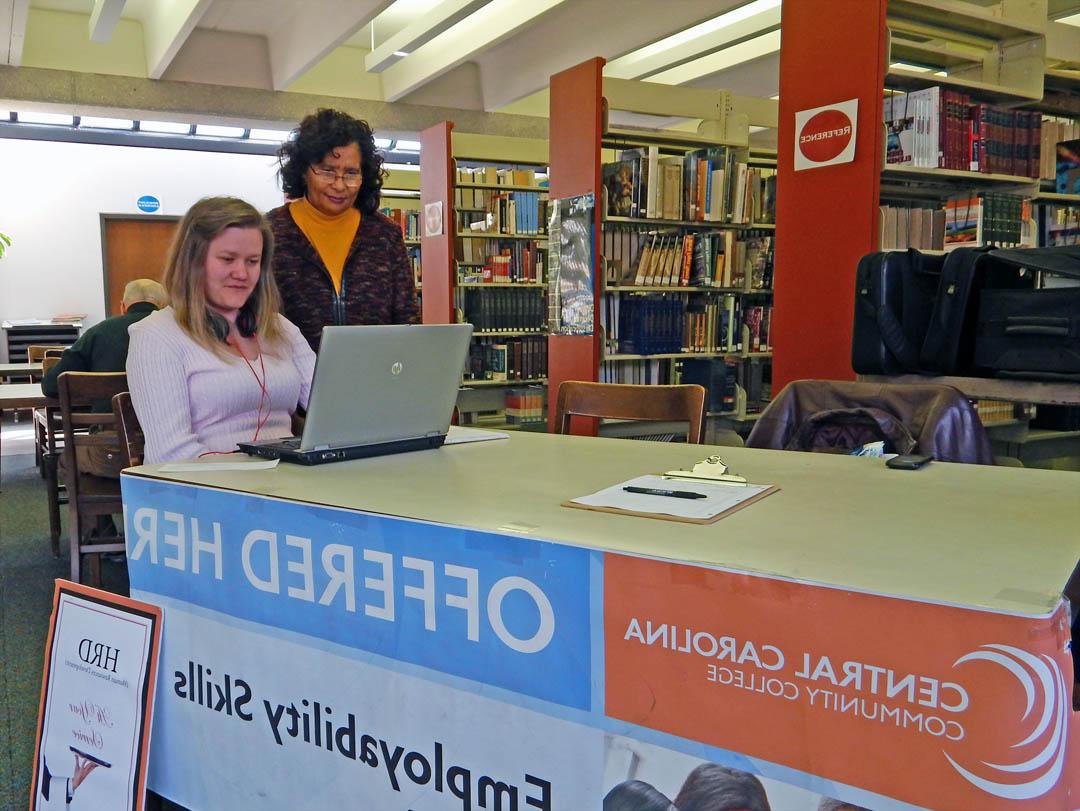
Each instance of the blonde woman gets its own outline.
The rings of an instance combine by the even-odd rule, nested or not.
[[[131,327],[127,370],[132,401],[145,436],[145,462],[160,463],[235,451],[237,442],[290,436],[290,415],[299,406],[306,407],[316,357],[297,328],[280,314],[279,295],[270,269],[274,240],[263,216],[250,204],[232,197],[214,197],[198,201],[180,221],[162,280],[172,305],[153,313]]]

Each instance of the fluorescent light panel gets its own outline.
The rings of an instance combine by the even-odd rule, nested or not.
[[[252,140],[263,141],[277,143],[281,143],[288,139],[292,131],[287,131],[268,129],[251,129],[248,137]]]
[[[50,113],[28,112],[20,112],[17,114],[19,123],[40,124],[62,126],[74,126],[74,117],[70,115]]]
[[[421,148],[421,142],[409,140],[398,140],[394,142],[394,151],[409,152],[414,152],[419,153]]]
[[[377,149],[389,149],[394,143],[392,139],[378,138],[374,138],[374,144]]]
[[[781,32],[777,29],[707,55],[649,77],[649,81],[667,84],[678,85],[731,68],[736,65],[780,51]]]
[[[81,116],[79,126],[86,128],[115,129],[120,130],[129,130],[133,128],[134,124],[134,120],[104,117],[90,116]]]
[[[245,128],[239,127],[202,124],[196,124],[195,135],[223,138],[242,138],[245,133]]]
[[[1063,23],[1069,25],[1080,27],[1080,13],[1060,18],[1055,22]]]
[[[390,171],[419,171],[419,165],[414,164],[388,163],[384,163],[383,168]]]
[[[140,131],[159,133],[172,134],[181,134],[186,135],[190,133],[192,125],[174,122],[147,120],[139,121]]]
[[[781,8],[781,0],[754,0],[754,1],[672,35],[613,60],[609,61],[605,67],[605,75],[620,78],[652,78],[651,74],[679,60],[691,56],[708,53],[726,45],[726,41],[733,41],[779,24],[778,14],[768,14]],[[718,37],[706,38],[742,24],[742,30],[731,31],[727,40]]]

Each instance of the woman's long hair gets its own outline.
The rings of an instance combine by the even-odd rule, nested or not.
[[[271,268],[273,249],[273,235],[263,215],[246,201],[232,197],[209,197],[196,202],[180,221],[170,249],[162,281],[169,295],[177,323],[197,342],[216,354],[225,356],[224,339],[215,328],[213,315],[208,307],[205,292],[205,268],[210,243],[228,228],[251,228],[259,231],[263,241],[258,282],[238,316],[238,328],[257,335],[263,348],[272,353],[280,335],[276,318],[280,309],[280,298]]]

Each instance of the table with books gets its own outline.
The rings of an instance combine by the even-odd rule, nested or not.
[[[918,471],[887,470],[881,459],[519,433],[503,439],[316,467],[192,471],[143,466],[122,477],[132,597],[163,606],[165,620],[149,772],[149,787],[188,808],[300,808],[595,810],[628,780],[643,781],[674,800],[687,777],[766,794],[774,811],[813,811],[826,796],[871,809],[1073,809],[1080,789],[1080,716],[1070,708],[1069,608],[1061,593],[1080,556],[1076,478],[1073,473],[933,463]],[[689,468],[714,451],[751,483],[777,485],[778,491],[708,525],[566,508],[563,503],[642,475]]]

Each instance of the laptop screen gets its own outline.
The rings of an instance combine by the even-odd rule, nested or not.
[[[445,434],[451,421],[472,332],[471,324],[440,325],[328,326],[323,331],[301,444],[300,451],[381,443]]]

